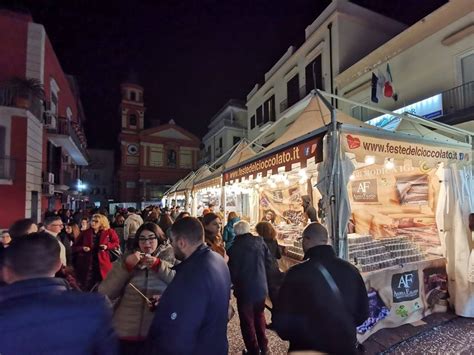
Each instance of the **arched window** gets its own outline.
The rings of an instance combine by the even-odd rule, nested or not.
[[[137,126],[137,116],[135,114],[131,114],[129,117],[129,122],[130,126]]]
[[[136,95],[135,91],[131,91],[130,94],[130,100],[132,101],[136,101]]]

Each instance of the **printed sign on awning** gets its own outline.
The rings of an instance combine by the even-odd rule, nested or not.
[[[449,162],[466,163],[470,164],[470,148],[454,148],[449,146],[445,146],[440,142],[438,146],[399,141],[395,141],[373,137],[371,137],[355,134],[348,134],[344,133],[341,137],[342,148],[346,152],[355,154],[359,161],[364,161],[365,157],[369,156],[399,159],[411,159],[433,164],[440,162]]]
[[[224,183],[234,180],[239,180],[251,176],[255,176],[260,173],[265,177],[269,170],[276,174],[279,168],[284,166],[286,171],[290,171],[294,163],[300,163],[302,167],[306,167],[307,160],[314,157],[316,162],[322,161],[322,135],[321,135],[282,149],[274,152],[261,158],[252,161],[235,168],[229,170],[224,173],[223,179]]]

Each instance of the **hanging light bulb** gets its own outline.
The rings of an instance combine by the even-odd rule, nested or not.
[[[354,181],[355,179],[355,177],[352,173],[349,178],[350,181]]]
[[[394,169],[395,165],[393,159],[394,158],[390,158],[386,159],[386,160],[384,165],[386,169]]]
[[[369,155],[365,157],[365,163],[370,165],[375,163],[375,157],[370,155]]]

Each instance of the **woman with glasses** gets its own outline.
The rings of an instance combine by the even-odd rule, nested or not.
[[[121,354],[140,354],[144,352],[145,339],[154,316],[153,311],[153,304],[164,291],[174,276],[175,272],[171,270],[171,266],[176,262],[172,246],[168,243],[161,228],[154,223],[149,222],[144,224],[137,230],[132,251],[119,262],[115,263],[111,271],[99,287],[99,292],[105,295],[116,302],[113,323],[120,339],[121,347]]]
[[[75,254],[75,269],[78,281],[80,282],[84,290],[89,291],[93,289],[99,282],[103,280],[111,269],[112,265],[110,258],[110,250],[117,249],[120,244],[119,238],[114,230],[110,228],[109,222],[106,216],[99,214],[94,214],[91,219],[91,228],[81,232],[73,248]]]

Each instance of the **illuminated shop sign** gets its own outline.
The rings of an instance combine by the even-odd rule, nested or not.
[[[443,95],[439,94],[423,100],[401,108],[394,111],[395,113],[402,114],[406,112],[414,114],[423,117],[427,119],[432,119],[440,116],[443,114],[442,105],[442,96]],[[379,116],[365,122],[376,127],[383,128],[389,130],[394,130],[400,121],[400,118],[392,115],[387,114],[385,115]]]
[[[310,157],[315,157],[317,163],[318,162],[322,161],[322,135],[277,151],[273,153],[238,167],[225,172],[223,177],[224,183],[234,180],[238,180],[242,178],[246,178],[252,175],[255,176],[260,173],[265,176],[268,171],[277,172],[279,167],[285,167],[285,171],[290,171],[292,164],[301,163],[302,168],[306,166],[306,162]]]

